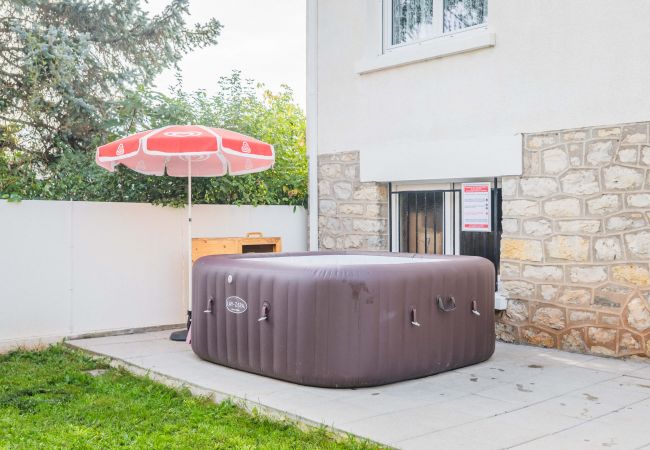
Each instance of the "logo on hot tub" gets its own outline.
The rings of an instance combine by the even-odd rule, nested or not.
[[[235,296],[231,296],[225,299],[225,306],[228,311],[232,313],[239,314],[244,313],[247,309],[247,305],[246,301],[239,297]]]

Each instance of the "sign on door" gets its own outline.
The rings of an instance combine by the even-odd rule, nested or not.
[[[475,183],[462,183],[462,194],[461,199],[462,209],[462,231],[477,232],[491,232],[491,182],[477,182]]]

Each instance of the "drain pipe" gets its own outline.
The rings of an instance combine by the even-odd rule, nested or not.
[[[308,162],[308,175],[309,179],[308,192],[309,197],[308,204],[309,251],[318,251],[318,205],[317,150],[318,104],[317,97],[318,75],[318,61],[317,57],[318,43],[318,0],[307,0],[307,18],[306,22],[307,48],[306,68],[307,74],[307,95],[306,114],[307,120],[306,139]]]

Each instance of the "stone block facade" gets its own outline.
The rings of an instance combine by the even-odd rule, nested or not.
[[[523,145],[524,168],[522,177],[507,177],[502,180],[503,208],[503,232],[501,244],[501,289],[508,299],[508,309],[498,316],[497,336],[504,341],[519,342],[580,352],[612,356],[650,355],[650,123],[627,124],[525,135]]]
[[[359,177],[359,151],[318,155],[319,248],[323,250],[388,250],[388,205],[389,197],[387,183],[361,183]]]

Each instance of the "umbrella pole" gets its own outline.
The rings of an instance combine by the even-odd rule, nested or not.
[[[192,282],[193,278],[192,267],[192,177],[191,156],[188,160],[188,184],[187,188],[188,194],[188,275],[188,304],[187,308],[189,317],[192,307]]]
[[[186,341],[191,319],[192,291],[192,222],[192,184],[191,161],[191,156],[188,160],[187,194],[188,212],[188,236],[187,245],[188,289],[187,318],[187,329],[178,331],[171,333],[170,339],[174,341]]]

